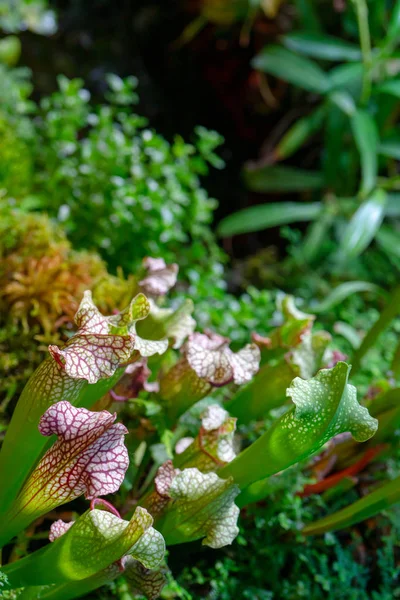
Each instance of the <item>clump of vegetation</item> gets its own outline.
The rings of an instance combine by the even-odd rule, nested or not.
[[[245,166],[245,182],[253,193],[293,194],[290,202],[274,201],[228,217],[219,228],[222,236],[278,226],[289,245],[283,262],[270,247],[234,266],[231,280],[240,297],[225,293],[224,257],[210,228],[216,203],[203,186],[210,167],[224,166],[217,153],[222,137],[199,126],[190,144],[178,136],[168,141],[133,111],[138,99],[136,78],[109,76],[104,97],[93,100],[83,81],[59,76],[57,91],[33,103],[30,73],[17,65],[21,42],[12,34],[0,40],[0,366],[6,374],[0,385],[0,495],[1,597],[22,599],[131,598],[283,599],[348,597],[357,600],[399,597],[399,546],[400,456],[397,450],[400,424],[399,257],[396,247],[398,229],[396,99],[399,95],[397,55],[400,3],[355,1],[333,15],[298,2],[198,2],[199,18],[187,28],[175,47],[205,28],[240,31],[240,43],[253,50],[252,29],[277,16],[276,28],[300,24],[300,30],[287,33],[259,52],[253,62],[252,88],[270,112],[301,103],[300,116],[266,144],[259,161]],[[0,27],[9,34],[27,29],[50,34],[55,20],[45,0],[0,5]],[[293,229],[292,223],[309,222],[307,233]]]
[[[132,112],[132,107],[137,101],[136,80],[133,76],[123,80],[114,75],[108,77],[107,104],[93,105],[81,80],[69,80],[62,76],[58,78],[59,90],[36,106],[27,100],[30,92],[25,72],[3,68],[0,78],[10,84],[5,99],[6,118],[3,126],[10,143],[5,146],[4,174],[0,173],[0,187],[4,196],[15,198],[22,207],[44,210],[62,225],[74,247],[98,251],[114,273],[120,267],[127,274],[135,271],[147,255],[161,256],[167,261],[180,260],[182,279],[192,294],[207,294],[206,290],[223,288],[222,267],[224,256],[215,241],[210,226],[216,203],[201,185],[201,178],[208,173],[209,165],[220,168],[224,164],[215,152],[223,139],[216,133],[198,126],[192,145],[178,136],[170,143],[147,126],[146,119]],[[17,98],[19,102],[19,118],[14,109]],[[22,153],[22,160],[16,160]]]
[[[397,123],[397,107],[400,90],[397,51],[399,40],[399,5],[396,1],[384,3],[353,0],[341,9],[327,11],[298,2],[290,31],[263,47],[254,57],[251,64],[269,111],[276,112],[285,107],[278,126],[263,143],[259,158],[245,164],[244,175],[246,186],[263,200],[266,194],[274,198],[226,217],[219,226],[220,235],[227,236],[300,223],[309,224],[300,231],[286,227],[285,232],[290,244],[288,259],[275,265],[276,274],[295,288],[311,286],[318,291],[319,280],[333,277],[337,279],[364,279],[385,285],[396,283],[400,266],[397,240],[399,235],[399,184],[396,162],[399,158],[399,137]],[[260,257],[259,274],[264,266]]]
[[[41,361],[47,350],[47,345],[65,340],[70,333],[74,315],[77,309],[84,290],[91,289],[103,310],[111,310],[121,307],[135,288],[133,277],[126,279],[109,274],[104,263],[97,254],[80,251],[74,251],[61,228],[50,221],[46,215],[22,212],[4,205],[0,212],[0,340],[2,370],[5,375],[0,386],[0,397],[9,401],[20,394],[28,378]]]
[[[78,598],[106,584],[121,585],[155,599],[165,585],[164,547],[202,539],[203,544],[218,549],[230,544],[240,532],[236,524],[240,508],[258,502],[285,488],[290,480],[282,472],[324,450],[317,463],[305,463],[312,473],[312,482],[304,487],[308,477],[293,480],[294,490],[308,496],[320,484],[326,490],[345,477],[343,469],[362,470],[358,459],[369,449],[375,457],[378,453],[373,437],[378,423],[356,399],[356,389],[348,383],[350,367],[329,349],[330,335],[313,327],[315,316],[299,311],[291,296],[279,301],[280,324],[236,352],[230,348],[230,340],[210,331],[194,333],[193,305],[185,300],[177,309],[167,307],[164,296],[177,280],[177,267],[158,259],[148,259],[136,281],[138,292],[127,308],[106,318],[94,305],[91,293],[86,291],[75,316],[76,331],[63,343],[49,345],[49,355],[31,377],[16,406],[0,452],[0,472],[8,483],[0,498],[4,526],[0,532],[0,545],[22,557],[3,566],[3,590],[24,589],[21,599],[43,586],[40,594],[50,598]],[[83,495],[90,501],[90,508],[72,520],[55,519],[49,530],[51,543],[34,552],[24,531],[27,527],[40,528],[45,514]],[[335,475],[324,469],[322,482],[313,483],[318,466],[334,455]],[[105,409],[119,405],[119,415],[126,425],[114,424],[115,417]],[[250,435],[247,426],[265,416],[269,419]],[[377,417],[392,407],[388,401],[380,401]],[[59,437],[52,446],[46,443],[46,437],[55,434]],[[393,417],[384,435],[393,436]],[[101,497],[114,492],[113,504]],[[12,550],[14,536],[19,534],[16,547]],[[238,439],[235,435],[236,421],[240,426]]]

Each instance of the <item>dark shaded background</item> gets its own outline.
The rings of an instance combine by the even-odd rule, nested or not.
[[[274,39],[277,33],[290,27],[290,9],[282,10],[278,19],[271,21],[266,18],[254,28],[247,44],[240,42],[242,23],[233,23],[228,26],[208,25],[188,44],[180,44],[179,39],[186,26],[197,17],[201,0],[91,0],[58,0],[50,3],[58,15],[59,31],[50,39],[27,32],[22,35],[22,64],[28,65],[33,71],[36,100],[56,89],[56,75],[61,73],[71,78],[82,77],[95,98],[100,100],[105,88],[104,75],[110,72],[123,76],[134,75],[138,78],[140,101],[138,112],[148,117],[151,126],[168,139],[179,133],[189,140],[195,125],[203,125],[224,135],[225,143],[220,153],[227,165],[224,170],[211,172],[205,184],[210,194],[220,200],[215,221],[250,204],[275,200],[264,196],[251,197],[241,182],[241,168],[246,160],[256,158],[261,147],[287,109],[284,100],[272,110],[265,103],[260,93],[256,73],[251,69],[250,60],[265,43]],[[265,233],[247,235],[225,241],[225,248],[233,257],[242,257],[253,253],[270,243],[285,244],[277,231],[268,230],[268,238]],[[277,89],[274,93],[282,96],[284,91]]]

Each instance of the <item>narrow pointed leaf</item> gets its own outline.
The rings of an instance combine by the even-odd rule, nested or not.
[[[387,196],[387,201],[385,211],[385,215],[391,217],[396,217],[400,216],[400,194],[398,193],[388,193]]]
[[[270,203],[263,205],[254,206],[232,214],[222,220],[218,228],[219,235],[224,236],[228,236],[260,230],[297,222],[314,220],[321,212],[323,204],[319,203],[282,202],[284,203]],[[283,173],[281,177],[286,177]]]
[[[327,312],[347,298],[357,293],[365,292],[369,292],[377,294],[382,292],[381,288],[378,286],[369,282],[359,281],[350,281],[339,285],[327,296],[320,302],[312,306],[312,311],[318,314]]]
[[[393,7],[387,31],[387,35],[385,39],[385,44],[396,44],[400,38],[400,0],[396,0],[393,4]]]
[[[270,46],[263,49],[252,61],[253,68],[265,72],[305,90],[322,94],[326,93],[330,87],[330,83],[329,79],[323,70],[314,62],[298,55],[280,46]]]
[[[386,198],[385,192],[381,190],[377,190],[371,195],[369,199],[362,203],[353,216],[344,231],[340,246],[339,253],[343,259],[357,257],[367,248],[374,238],[381,224],[384,217]]]
[[[380,93],[384,93],[393,96],[397,98],[400,98],[400,80],[399,78],[397,79],[392,79],[388,80],[381,84],[377,86],[376,91]]]
[[[362,63],[354,63],[352,64],[342,64],[331,69],[328,75],[332,91],[333,90],[343,90],[349,93],[356,101],[359,99],[361,92],[364,68]]]
[[[291,50],[319,60],[323,59],[333,61],[359,61],[363,58],[360,49],[357,45],[353,44],[342,39],[331,36],[315,33],[299,31],[283,36],[282,40],[284,45]]]
[[[322,173],[318,171],[312,171],[284,165],[277,165],[275,166],[266,166],[254,168],[245,168],[244,173],[244,179],[245,183],[250,190],[257,192],[276,192],[283,193],[298,192],[304,190],[316,190],[321,189],[324,185],[324,178]],[[310,207],[310,203],[306,206]]]
[[[400,137],[397,133],[395,136],[391,136],[385,139],[380,142],[378,150],[380,155],[390,158],[394,158],[396,160],[400,160]]]
[[[353,357],[353,369],[357,372],[361,365],[361,362],[367,353],[373,346],[378,338],[387,328],[399,312],[400,300],[400,285],[398,285],[391,292],[387,303],[385,307],[382,311],[378,319],[372,326],[363,339],[361,344],[357,349]]]
[[[400,501],[400,476],[395,479],[382,485],[366,496],[347,507],[335,513],[313,523],[302,530],[305,535],[312,535],[321,534],[328,531],[340,530],[370,518],[387,509]]]
[[[362,180],[361,187],[361,191],[364,195],[370,193],[375,186],[378,172],[378,153],[379,139],[377,127],[374,120],[366,111],[359,109],[351,116],[350,120],[354,138],[360,156]]]
[[[273,157],[275,161],[283,160],[291,156],[300,149],[307,140],[321,127],[326,114],[326,106],[322,105],[306,116],[299,119],[286,131],[273,151]]]
[[[376,239],[377,243],[386,253],[389,257],[392,256],[396,258],[396,259],[400,259],[400,232],[391,227],[387,226],[382,226],[379,230],[376,235]]]

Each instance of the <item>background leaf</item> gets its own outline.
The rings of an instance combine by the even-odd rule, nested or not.
[[[338,255],[343,258],[353,258],[358,256],[364,251],[374,238],[382,222],[385,213],[386,193],[381,190],[377,190],[370,198],[361,204],[352,217],[343,234]]]
[[[364,69],[362,63],[356,63],[354,64],[342,64],[331,69],[328,74],[330,82],[330,86],[332,90],[343,89],[350,93],[356,100],[360,97]]]
[[[297,120],[285,133],[275,148],[273,154],[275,160],[282,160],[294,154],[322,125],[326,112],[326,106],[322,105],[306,116]]]
[[[363,58],[359,47],[352,43],[348,42],[343,39],[317,33],[303,32],[293,32],[282,37],[283,44],[290,50],[318,59],[323,59],[333,61],[359,61]]]
[[[376,87],[376,92],[381,93],[385,93],[393,96],[397,98],[400,98],[400,79],[393,79],[385,82]]]
[[[377,158],[379,139],[376,125],[372,117],[365,110],[357,110],[351,117],[350,121],[351,123],[354,139],[360,155],[361,169],[362,176],[361,191],[364,195],[368,193],[375,187],[378,168]]]
[[[390,158],[393,158],[400,161],[400,135],[391,135],[390,137],[380,142],[378,149],[380,155]]]
[[[286,192],[320,189],[325,184],[322,172],[310,171],[282,165],[277,166],[269,166],[256,169],[245,169],[244,174],[245,181],[249,190],[261,192],[274,191],[285,193]]]
[[[288,202],[286,203],[274,203],[255,206],[248,208],[228,216],[220,224],[218,228],[219,235],[223,236],[227,236],[255,231],[295,222],[313,220],[319,215],[322,209],[322,204],[318,202],[312,203],[300,203]]]
[[[370,292],[377,293],[381,292],[379,286],[365,281],[350,281],[339,285],[322,301],[315,305],[313,304],[310,309],[314,313],[322,313],[327,312],[347,298],[357,293],[364,292]]]
[[[400,259],[400,231],[391,228],[386,226],[382,226],[379,230],[376,235],[376,240],[379,245],[387,254],[392,255]]]
[[[388,193],[387,196],[387,200],[385,208],[385,216],[392,217],[396,217],[400,216],[400,193]]]
[[[302,532],[306,535],[311,535],[320,534],[329,531],[342,529],[369,518],[379,513],[400,500],[400,477],[399,477],[381,486],[363,498],[341,510],[320,520],[304,528]]]
[[[270,46],[264,48],[252,61],[252,66],[256,69],[274,76],[307,91],[325,94],[329,89],[331,84],[329,79],[325,72],[314,62],[306,58],[299,56],[292,52],[279,46]]]

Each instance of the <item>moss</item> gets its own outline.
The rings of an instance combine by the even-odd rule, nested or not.
[[[6,405],[18,396],[30,375],[43,358],[50,343],[59,343],[65,340],[73,326],[73,318],[84,290],[92,289],[96,302],[103,311],[109,312],[126,304],[136,285],[134,278],[125,279],[121,274],[114,276],[109,274],[103,261],[94,253],[73,251],[64,233],[45,214],[27,213],[8,207],[0,209],[0,368],[6,376],[0,382],[0,402],[4,414]]]

